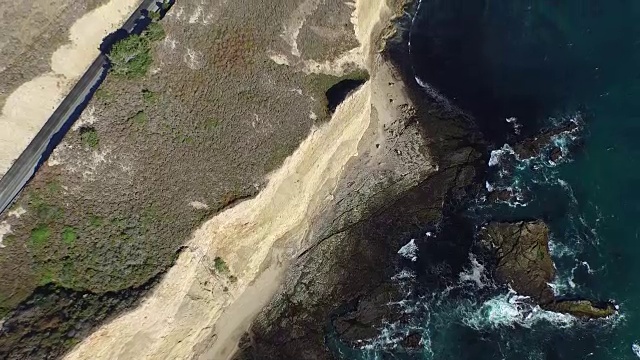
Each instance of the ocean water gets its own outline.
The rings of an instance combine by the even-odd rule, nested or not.
[[[376,339],[363,342],[359,348],[332,344],[343,359],[574,359],[607,360],[640,358],[640,139],[640,1],[550,0],[421,0],[411,31],[411,54],[417,82],[431,88],[475,118],[492,147],[487,189],[509,189],[516,200],[494,206],[479,198],[468,216],[481,222],[489,218],[508,219],[535,217],[544,219],[551,226],[551,250],[558,273],[552,285],[558,296],[578,296],[604,300],[613,299],[619,306],[619,314],[606,320],[588,321],[546,311],[527,304],[520,295],[492,281],[483,264],[471,251],[465,268],[448,286],[419,292],[418,274],[426,270],[409,265],[394,278],[408,295],[404,302],[388,305],[411,316],[410,323],[385,325]],[[554,136],[549,145],[562,147],[562,158],[554,164],[545,157],[518,160],[508,144],[551,127],[572,122],[577,129]],[[398,254],[422,266],[440,266],[421,262],[421,247],[428,243],[430,234],[423,239],[414,239]],[[423,336],[418,350],[403,350],[400,339],[407,333],[419,333]]]

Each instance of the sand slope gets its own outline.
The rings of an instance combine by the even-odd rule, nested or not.
[[[351,158],[358,155],[358,146],[371,122],[371,83],[366,83],[339,106],[330,122],[315,130],[269,179],[268,185],[256,198],[243,202],[211,219],[195,232],[174,265],[148,297],[136,308],[100,328],[68,354],[67,359],[186,359],[198,354],[204,359],[225,359],[233,353],[240,335],[275,292],[288,261],[299,249],[299,243],[306,233],[311,215],[329,200],[344,167]],[[353,19],[359,40],[369,56],[371,33],[377,23],[388,21],[391,12],[383,0],[358,0]],[[212,270],[215,256],[223,257],[238,280],[235,284]],[[367,57],[363,56],[360,63],[368,63]]]

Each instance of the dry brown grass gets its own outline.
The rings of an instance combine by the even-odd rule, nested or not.
[[[115,309],[132,300],[126,295],[130,289],[142,287],[172,265],[178,251],[196,226],[219,210],[256,193],[263,184],[266,173],[278,167],[308,133],[314,122],[310,114],[324,101],[310,83],[309,76],[275,64],[267,56],[266,51],[280,46],[281,23],[297,2],[290,0],[229,2],[226,8],[207,9],[218,15],[209,25],[187,23],[189,16],[162,19],[168,38],[177,41],[174,50],[166,42],[154,44],[154,67],[158,68],[137,81],[109,76],[89,105],[98,120],[91,125],[100,141],[96,147],[84,146],[79,131],[69,131],[55,157],[64,164],[43,168],[27,187],[16,205],[28,210],[20,219],[1,217],[12,225],[13,233],[0,251],[0,270],[5,274],[0,281],[0,310],[3,316],[22,303],[37,289],[56,287],[73,293],[86,292],[93,294],[79,310],[73,302],[56,309],[69,312],[71,318],[92,326],[91,316],[100,310],[99,298],[109,295]],[[54,334],[58,326],[51,322],[47,330],[32,328],[34,342],[19,342],[21,332],[7,332],[0,354],[22,354],[38,339],[51,339],[53,348],[69,346],[85,333]],[[46,313],[50,311],[27,306],[9,316],[13,319],[35,311]],[[199,2],[186,0],[179,3],[187,15],[195,12]],[[185,57],[189,50],[198,56],[198,67],[190,67]],[[194,200],[208,204],[210,209],[195,209],[188,204]],[[74,241],[69,241],[68,229],[73,229]],[[53,350],[39,349],[38,355],[48,354]],[[34,313],[33,324],[42,320]],[[50,295],[44,295],[47,303],[52,302]]]

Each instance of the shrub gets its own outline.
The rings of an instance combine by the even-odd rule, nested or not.
[[[224,274],[228,274],[230,271],[225,261],[220,257],[216,257],[214,260],[214,269],[219,273]]]
[[[95,215],[91,215],[89,219],[89,223],[91,227],[98,228],[102,227],[104,223],[104,219],[102,217]]]
[[[163,26],[155,21],[152,21],[142,35],[133,34],[116,42],[113,46],[108,55],[107,55],[111,63],[111,72],[119,76],[131,79],[142,77],[146,75],[153,61],[151,53],[151,43],[157,41],[164,39],[166,35]]]
[[[149,24],[149,25],[147,29],[143,32],[143,36],[152,42],[163,40],[166,36],[166,34],[162,25],[154,21]]]
[[[148,120],[148,116],[142,111],[140,111],[137,113],[132,117],[130,119],[134,124],[142,126],[146,124]]]
[[[68,227],[65,227],[62,233],[62,238],[64,242],[68,245],[72,245],[74,244],[77,237],[76,229],[72,227],[66,226]]]
[[[127,37],[115,43],[108,55],[111,65],[111,72],[116,75],[131,79],[141,77],[146,75],[152,62],[152,58],[150,52],[150,45],[148,39],[142,36],[134,34]]]
[[[32,230],[31,235],[31,243],[36,247],[41,247],[46,244],[46,243],[50,237],[51,233],[50,229],[45,225],[40,225],[38,226]]]
[[[108,90],[101,88],[100,88],[96,90],[95,95],[96,98],[105,102],[110,102],[114,99],[114,95]]]
[[[147,89],[143,89],[142,92],[143,99],[146,104],[151,104],[156,103],[159,97],[157,93]]]
[[[99,143],[99,138],[97,132],[94,128],[88,127],[84,127],[80,129],[80,135],[82,143],[89,147],[94,149],[98,147]]]

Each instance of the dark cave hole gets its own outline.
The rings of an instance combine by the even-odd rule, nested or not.
[[[350,93],[358,88],[367,81],[365,79],[346,79],[337,83],[330,88],[325,92],[328,104],[328,109],[330,113],[334,113],[338,105],[343,102]]]

